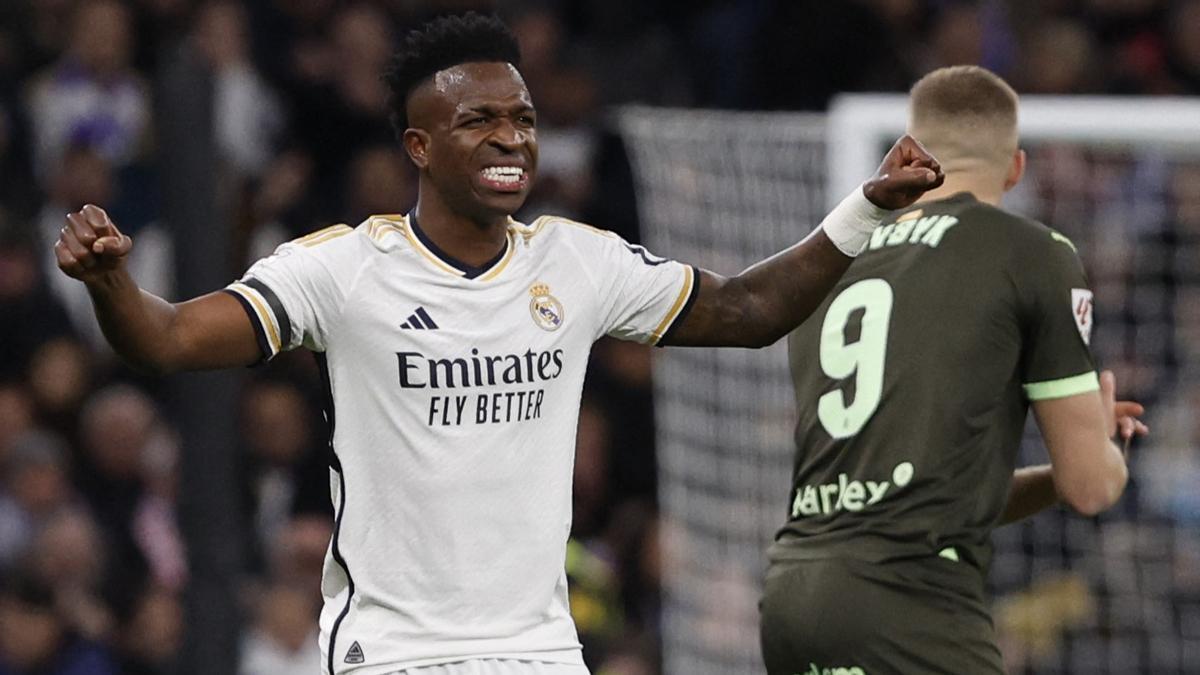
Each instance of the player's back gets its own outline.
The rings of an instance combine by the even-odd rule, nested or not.
[[[1070,320],[1073,295],[1091,305],[1071,243],[1053,231],[962,194],[916,206],[881,228],[817,312],[790,337],[790,360],[798,400],[797,450],[788,522],[770,553],[775,560],[842,558],[883,561],[943,554],[985,567],[990,555],[988,536],[1003,510],[1028,404],[1041,387],[1070,387],[1079,374],[1092,372],[1085,345]],[[1066,350],[1072,358],[1053,358]]]

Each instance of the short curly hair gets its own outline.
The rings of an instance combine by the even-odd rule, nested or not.
[[[499,17],[468,12],[464,14],[439,17],[408,33],[399,49],[393,57],[384,79],[390,90],[389,106],[391,123],[398,139],[408,127],[407,100],[412,91],[425,80],[440,71],[460,64],[474,62],[506,62],[519,67],[520,54],[517,38]]]

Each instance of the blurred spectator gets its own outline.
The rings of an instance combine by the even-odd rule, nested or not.
[[[576,455],[574,468],[573,513],[572,527],[576,537],[594,537],[606,523],[612,490],[609,483],[610,445],[610,425],[602,410],[595,403],[585,400],[581,406],[576,441]]]
[[[411,163],[400,147],[395,142],[363,148],[354,158],[346,175],[345,190],[345,214],[342,219],[346,223],[356,224],[363,221],[367,216],[398,213],[407,213],[415,206],[417,177]]]
[[[118,671],[115,663],[105,649],[81,638],[73,632],[56,611],[54,595],[49,587],[26,573],[6,575],[0,594],[0,675],[117,675]]]
[[[1169,42],[1168,54],[1167,58],[1169,70],[1175,81],[1170,91],[1162,93],[1183,94],[1189,93],[1194,95],[1200,92],[1200,0],[1184,0],[1176,3],[1169,17],[1167,33]]]
[[[29,564],[39,580],[53,590],[56,606],[63,621],[72,631],[92,641],[103,641],[109,638],[113,629],[113,616],[99,595],[106,564],[104,543],[96,526],[88,513],[78,508],[57,510],[45,523],[32,545],[29,556]]]
[[[0,378],[9,380],[24,376],[34,352],[47,340],[70,333],[70,324],[66,313],[42,282],[38,262],[42,254],[26,231],[9,222],[5,213],[0,210],[0,311],[6,319],[0,323],[0,352],[6,356],[0,361]]]
[[[342,9],[333,17],[323,54],[327,60],[323,68],[315,66],[293,85],[291,93],[293,132],[294,140],[304,146],[314,162],[315,174],[312,186],[317,191],[314,217],[325,223],[335,221],[339,215],[337,205],[342,180],[354,155],[364,147],[396,142],[388,124],[388,91],[380,77],[392,53],[394,41],[387,16],[370,4],[356,4]]]
[[[316,414],[302,393],[288,382],[266,380],[254,384],[248,389],[243,409],[242,432],[246,442],[247,512],[254,524],[254,542],[270,543],[279,539],[294,515],[327,514],[331,512],[328,471],[325,455],[319,450],[311,423]],[[260,549],[251,542],[251,550]]]
[[[32,428],[34,419],[32,402],[26,390],[12,382],[0,383],[0,468],[6,465],[13,442]]]
[[[75,7],[66,54],[52,67],[38,76],[29,93],[29,117],[33,124],[36,143],[33,160],[38,176],[49,177],[68,148],[77,145],[91,147],[116,167],[124,166],[135,159],[147,144],[151,110],[146,87],[141,76],[130,68],[133,36],[132,17],[126,5],[116,0],[84,0]]]
[[[196,21],[195,38],[200,51],[208,61],[215,74],[215,136],[221,157],[241,176],[256,177],[265,170],[275,150],[275,145],[284,123],[282,111],[274,93],[260,76],[250,57],[249,29],[247,14],[241,3],[234,0],[212,0],[201,5]]]
[[[926,72],[940,67],[964,64],[981,64],[983,59],[985,27],[982,8],[974,3],[957,3],[948,5],[938,12],[930,30],[928,61],[922,65],[922,71]]]
[[[172,667],[183,641],[184,629],[183,609],[177,594],[152,584],[136,596],[126,616],[121,619],[116,643],[123,675],[167,675],[173,671]]]
[[[80,405],[90,386],[92,361],[88,353],[78,341],[69,337],[58,337],[43,343],[30,357],[28,367],[28,385],[34,401],[39,422],[46,427],[58,430],[73,439]]]
[[[16,562],[27,553],[35,538],[55,512],[66,506],[71,496],[68,474],[68,458],[65,446],[60,439],[42,431],[29,431],[15,439],[7,450],[3,465],[3,482],[0,491],[0,577],[12,569]]]
[[[537,182],[522,212],[534,216],[549,212],[578,219],[592,186],[590,172],[594,152],[596,132],[593,125],[599,93],[597,83],[589,71],[579,66],[580,55],[568,55],[566,28],[558,16],[548,8],[531,8],[512,19],[512,27],[522,47],[522,73],[538,110],[539,165]]]
[[[154,405],[145,394],[127,385],[113,385],[98,392],[87,401],[80,415],[80,434],[85,451],[76,481],[110,546],[114,584],[139,583],[149,569],[148,556],[134,529],[147,492],[143,471],[144,455],[160,431],[160,425]]]
[[[1038,27],[1025,46],[1022,76],[1017,80],[1024,92],[1043,94],[1051,93],[1070,94],[1090,93],[1096,89],[1094,64],[1096,60],[1092,39],[1085,27],[1076,21],[1058,20],[1046,22]]]
[[[319,593],[321,576],[327,551],[333,531],[333,518],[321,515],[309,514],[293,518],[277,534],[276,539],[264,543],[268,548],[268,576],[276,582],[310,588],[313,593]]]
[[[136,508],[131,525],[134,540],[145,557],[150,571],[150,580],[165,592],[181,592],[188,578],[186,553],[177,520],[176,502],[179,474],[179,444],[174,434],[163,427],[157,427],[148,440],[141,457],[141,471],[146,493]]]
[[[258,603],[255,622],[244,643],[239,675],[300,675],[308,673],[315,675],[321,672],[321,656],[318,645],[316,616],[318,607],[315,596],[309,589],[283,584],[276,584],[267,589]]]

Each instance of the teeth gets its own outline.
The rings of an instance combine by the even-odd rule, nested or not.
[[[524,174],[524,170],[519,167],[506,166],[500,167],[489,167],[482,170],[481,173],[486,179],[503,183],[515,183],[519,181]]]

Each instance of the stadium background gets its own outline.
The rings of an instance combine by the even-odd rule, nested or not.
[[[83,289],[56,272],[49,248],[67,212],[89,201],[104,206],[135,241],[134,274],[144,286],[175,299],[221,286],[279,242],[330,224],[408,208],[414,195],[413,174],[391,138],[379,74],[399,33],[433,14],[470,8],[501,11],[522,40],[524,73],[539,109],[542,162],[538,185],[523,214],[558,213],[641,239],[637,190],[615,111],[623,104],[755,110],[823,111],[839,92],[902,92],[920,74],[940,65],[979,62],[1030,94],[1199,95],[1200,91],[1200,2],[1159,0],[951,1],[887,0],[828,2],[751,0],[666,3],[613,0],[542,2],[263,0],[7,0],[0,10],[0,461],[0,673],[25,673],[24,664],[50,659],[52,673],[317,673],[315,625],[319,568],[331,528],[317,377],[311,357],[297,353],[243,372],[147,379],[117,364],[100,339]],[[1196,347],[1200,173],[1140,173],[1127,189],[1162,212],[1169,228],[1122,230],[1122,219],[1053,223],[1097,247],[1088,267],[1107,274],[1111,323],[1132,337],[1115,365],[1133,393],[1155,407],[1148,419],[1160,440],[1137,451],[1146,464],[1116,516],[1118,547],[1168,547],[1153,566],[1128,570],[1137,583],[1157,587],[1162,626],[1147,628],[1143,606],[1122,608],[1129,621],[1104,623],[1103,630],[1140,636],[1121,672],[1184,672],[1200,658],[1200,548],[1195,377],[1186,374]],[[663,562],[650,349],[605,340],[594,351],[577,449],[574,539],[568,557],[573,607],[593,670],[615,675],[661,672]],[[1095,524],[1068,518],[1058,530],[1010,529],[994,577],[1002,608],[1018,622],[1003,640],[1018,672],[1102,672],[1114,654],[1105,644],[1082,642],[1096,663],[1055,657],[1057,622],[1021,624],[1020,603],[1047,597],[1065,618],[1090,612],[1087,577],[1054,575],[1072,556],[1070,530]],[[1052,211],[1079,221],[1100,215],[1078,183],[1105,177],[1092,166],[1063,163],[1058,174],[1033,176],[1086,206]],[[1172,664],[1152,664],[1158,638],[1181,656]],[[49,626],[67,630],[63,642],[39,640]],[[1149,541],[1138,527],[1166,523]],[[713,604],[730,600],[713,588]]]

